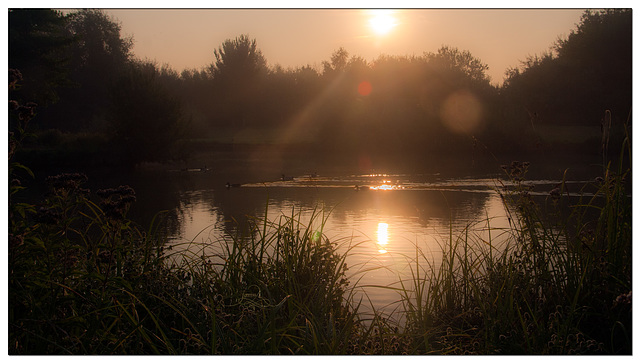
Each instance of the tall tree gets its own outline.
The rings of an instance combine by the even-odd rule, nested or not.
[[[632,53],[632,21],[630,9],[614,9],[616,10],[585,11],[577,28],[565,39],[559,39],[551,50],[543,55],[531,57],[522,63],[519,69],[511,69],[502,89],[505,108],[512,109],[526,109],[525,117],[534,117],[536,121],[541,123],[575,125],[579,124],[597,126],[604,114],[605,110],[610,110],[614,118],[625,122],[631,109]]]
[[[20,70],[24,78],[19,90],[14,93],[14,97],[25,100],[37,102],[41,108],[58,100],[58,88],[69,84],[68,76],[69,70],[69,58],[66,51],[73,41],[72,37],[64,30],[68,20],[58,11],[47,9],[9,9],[9,55],[9,68]]]
[[[465,79],[476,82],[484,82],[488,83],[490,79],[486,74],[486,72],[490,67],[479,59],[475,57],[467,50],[460,50],[454,47],[446,46],[442,46],[436,54],[429,53],[428,56],[432,62],[450,71],[457,72],[463,75]]]
[[[335,51],[331,56],[330,61],[322,61],[323,67],[323,72],[325,75],[332,72],[336,72],[343,71],[346,67],[348,63],[349,59],[349,53],[345,48],[341,47]]]
[[[259,113],[254,106],[260,102],[259,98],[268,70],[265,59],[258,47],[255,39],[250,39],[248,35],[242,35],[232,40],[228,39],[218,48],[214,50],[215,62],[210,65],[209,69],[213,77],[216,96],[215,102],[218,113],[216,119],[223,126],[240,127],[259,123]]]
[[[625,121],[631,108],[632,82],[632,14],[631,9],[606,9],[602,10],[586,10],[583,14],[576,30],[572,31],[566,39],[559,39],[554,46],[559,61],[566,71],[565,76],[570,76],[574,83],[572,93],[580,96],[582,104],[594,106],[586,109],[598,117],[602,115],[605,109],[610,109],[615,117]]]
[[[75,37],[76,41],[70,49],[71,64],[72,68],[71,79],[75,82],[75,86],[64,91],[65,102],[56,106],[55,115],[57,126],[62,129],[71,131],[88,130],[95,130],[105,126],[105,114],[108,103],[108,89],[111,82],[125,69],[133,57],[131,50],[133,43],[133,38],[121,36],[121,26],[113,19],[101,10],[93,9],[86,9],[69,14],[67,29],[70,34]]]
[[[233,40],[228,39],[218,48],[214,50],[215,61],[210,68],[215,78],[222,81],[231,82],[251,81],[252,78],[265,74],[267,71],[266,60],[257,46],[256,39],[250,39],[248,35],[241,35]]]
[[[109,110],[108,117],[113,144],[120,155],[122,162],[134,165],[144,161],[162,161],[178,156],[176,146],[187,129],[181,102],[166,86],[162,70],[158,70],[154,64],[146,62],[142,63],[138,62],[131,65],[117,77],[109,91]]]

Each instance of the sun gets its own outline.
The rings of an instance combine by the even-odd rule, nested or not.
[[[390,10],[370,10],[370,14],[369,25],[374,32],[379,35],[386,35],[398,25],[396,19],[393,15],[394,11]]]

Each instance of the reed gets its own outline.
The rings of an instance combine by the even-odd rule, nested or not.
[[[623,166],[631,148],[628,133],[616,165],[606,161],[603,176],[586,187],[593,197],[569,198],[563,183],[542,201],[531,196],[524,179],[529,164],[516,162],[504,168],[515,189],[497,189],[504,202],[510,223],[508,228],[495,228],[493,219],[468,224],[459,235],[453,233],[453,223],[441,242],[441,261],[433,261],[417,244],[410,262],[411,278],[383,288],[399,292],[400,319],[375,309],[367,318],[358,312],[363,301],[354,298],[358,282],[348,280],[346,258],[358,248],[350,239],[330,241],[323,231],[329,211],[314,210],[308,224],[303,224],[300,211],[270,219],[255,219],[222,240],[168,245],[163,235],[162,212],[145,231],[125,217],[136,192],[127,186],[90,192],[82,187],[87,178],[81,174],[62,174],[48,178],[49,194],[38,204],[23,203],[14,198],[25,189],[20,180],[34,175],[27,167],[10,161],[26,134],[26,127],[34,108],[16,104],[18,126],[10,138],[8,254],[9,354],[463,354],[631,354],[631,297],[631,199],[625,188],[631,175]]]
[[[224,241],[209,241],[200,246],[167,246],[154,225],[144,232],[124,217],[129,205],[135,199],[129,187],[98,191],[103,200],[97,203],[90,200],[88,192],[80,187],[87,178],[81,175],[61,175],[50,179],[51,194],[40,208],[19,205],[13,207],[10,254],[10,353],[15,354],[318,354],[345,354],[354,331],[362,325],[348,293],[345,257],[336,253],[336,247],[323,235],[324,220],[315,212],[308,225],[303,225],[298,214],[281,216],[276,222],[253,220],[248,235],[237,234]]]
[[[604,175],[585,187],[588,197],[568,197],[564,184],[541,200],[531,196],[524,180],[528,163],[515,163],[505,169],[515,188],[508,191],[499,188],[511,226],[506,229],[491,228],[491,219],[486,220],[486,228],[468,226],[458,235],[451,234],[442,239],[442,264],[433,264],[417,247],[412,269],[412,280],[404,283],[400,296],[406,318],[405,332],[412,336],[412,352],[450,354],[631,354],[631,199],[625,190],[625,179],[630,177],[630,170],[623,170],[623,159],[630,150],[627,137],[616,169],[608,163]]]
[[[441,236],[442,261],[434,261],[417,246],[410,265],[411,278],[387,289],[399,292],[402,308],[399,320],[375,310],[365,319],[353,294],[358,284],[348,281],[346,258],[357,246],[348,246],[344,255],[336,252],[340,247],[326,238],[323,231],[327,215],[317,209],[305,226],[299,212],[273,220],[251,219],[248,228],[240,228],[224,240],[168,245],[162,237],[161,216],[145,232],[125,218],[127,207],[136,198],[128,186],[97,192],[101,199],[95,202],[81,185],[87,178],[76,173],[49,178],[50,194],[38,207],[20,202],[10,204],[9,259],[9,350],[11,354],[629,354],[631,350],[631,203],[624,186],[629,173],[607,167],[605,175],[587,187],[593,196],[569,200],[562,188],[541,201],[530,196],[525,182],[507,192],[500,190],[510,222],[509,228],[495,228],[491,219],[467,225],[461,233]]]

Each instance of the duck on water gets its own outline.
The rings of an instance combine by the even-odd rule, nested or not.
[[[207,169],[206,164],[204,167],[200,168],[185,168],[181,169],[181,171],[188,172],[207,172],[212,170],[208,168]]]

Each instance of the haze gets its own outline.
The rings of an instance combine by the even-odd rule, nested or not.
[[[67,13],[53,9],[9,8],[7,16],[8,87],[5,182],[5,270],[8,355],[218,355],[227,356],[306,355],[330,356],[473,355],[631,355],[633,348],[633,250],[632,160],[633,58],[633,9],[547,10],[408,10],[378,9],[254,10],[108,9],[97,7]]]
[[[364,9],[124,9],[110,9],[105,11],[121,24],[123,34],[134,38],[133,51],[137,57],[156,61],[160,65],[167,64],[177,71],[185,69],[201,69],[214,61],[213,51],[225,41],[243,34],[255,39],[270,66],[279,65],[293,68],[307,65],[318,66],[340,47],[344,47],[349,53],[373,62],[379,55],[421,55],[425,52],[436,52],[440,46],[447,45],[469,51],[489,66],[488,74],[494,83],[501,83],[506,69],[517,66],[530,55],[540,54],[550,48],[558,37],[566,37],[579,21],[584,9],[416,9],[391,11],[384,15]]]

